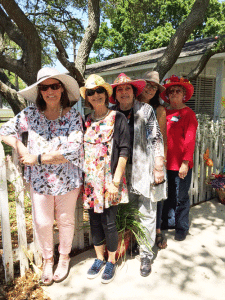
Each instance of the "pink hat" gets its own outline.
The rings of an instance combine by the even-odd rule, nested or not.
[[[111,85],[113,89],[118,86],[121,85],[126,84],[130,84],[134,86],[137,90],[136,96],[138,96],[143,90],[146,84],[145,80],[140,79],[138,80],[133,80],[125,74],[121,72],[115,80],[113,84],[111,84]],[[116,103],[113,94],[109,99],[110,103],[114,104]]]
[[[194,88],[193,86],[188,79],[184,79],[183,77],[179,78],[178,76],[174,75],[171,76],[171,77],[164,80],[164,85],[162,86],[166,88],[166,90],[161,93],[160,96],[165,102],[170,103],[169,98],[167,92],[168,92],[168,88],[172,86],[183,86],[186,90],[186,92],[185,99],[182,101],[186,102],[191,98],[194,92]]]

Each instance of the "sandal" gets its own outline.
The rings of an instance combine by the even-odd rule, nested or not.
[[[53,277],[53,280],[58,283],[59,282],[63,281],[68,275],[69,271],[69,268],[70,258],[66,259],[59,259],[58,265]]]
[[[43,285],[48,286],[52,284],[53,282],[53,269],[54,261],[53,257],[49,259],[44,259],[42,275],[40,280],[40,284]]]
[[[155,242],[158,248],[161,249],[165,249],[167,246],[167,241],[163,234],[161,233],[156,233],[156,238]]]

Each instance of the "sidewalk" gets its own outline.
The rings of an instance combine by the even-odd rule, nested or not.
[[[60,283],[55,283],[49,287],[43,287],[47,295],[53,300],[164,300],[225,300],[225,206],[221,204],[216,199],[201,204],[191,208],[190,217],[191,225],[189,233],[185,241],[179,242],[174,240],[174,230],[164,231],[167,238],[168,247],[164,250],[158,251],[154,247],[155,257],[154,262],[152,265],[152,273],[147,277],[141,277],[139,272],[140,264],[138,257],[132,258],[128,255],[125,262],[119,262],[119,267],[115,279],[110,283],[105,285],[101,283],[101,276],[89,281],[86,277],[87,270],[91,265],[95,256],[93,249],[72,258],[70,273],[67,279]]]

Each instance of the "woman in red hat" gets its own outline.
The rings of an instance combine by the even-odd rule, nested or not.
[[[164,157],[163,141],[162,137],[155,114],[151,106],[136,100],[136,98],[142,91],[146,83],[144,80],[132,80],[122,72],[116,79],[112,85],[113,89],[113,94],[110,98],[110,102],[115,104],[112,108],[122,113],[126,116],[130,132],[130,142],[131,154],[127,166],[127,177],[129,192],[129,201],[133,201],[134,204],[137,205],[142,216],[139,218],[142,225],[145,228],[146,236],[151,247],[154,245],[156,234],[156,218],[157,198],[162,196],[158,192],[156,186],[164,181],[163,163]],[[145,245],[141,244],[140,249],[141,263],[140,272],[141,276],[148,276],[151,271],[151,261],[153,257],[152,251]]]
[[[160,94],[160,96],[165,102],[169,103],[169,107],[166,109],[167,121],[167,165],[168,187],[168,198],[164,203],[162,218],[162,228],[166,229],[171,228],[175,228],[175,239],[181,241],[185,239],[189,229],[189,214],[190,202],[188,194],[191,182],[193,162],[193,157],[195,145],[196,132],[198,124],[195,114],[185,103],[192,97],[194,90],[193,85],[186,79],[172,75],[171,77],[165,80],[165,84],[163,86],[167,89]]]

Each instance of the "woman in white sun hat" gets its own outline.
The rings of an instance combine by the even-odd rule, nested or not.
[[[25,165],[25,178],[30,184],[34,225],[42,252],[44,263],[41,281],[43,285],[50,285],[53,281],[58,282],[66,278],[68,273],[70,257],[69,256],[71,249],[74,231],[74,214],[76,202],[82,182],[82,174],[84,153],[83,150],[83,128],[81,114],[74,109],[70,107],[70,101],[78,101],[80,96],[79,87],[75,79],[68,75],[59,73],[56,69],[47,67],[41,69],[37,75],[37,82],[18,93],[28,100],[35,103],[35,105],[27,107],[12,119],[2,126],[0,131],[0,135],[3,141],[13,147],[17,152],[20,157],[20,162]],[[57,268],[53,276],[53,267],[54,263],[53,254],[53,231],[54,213],[59,230],[59,250],[60,256]],[[28,131],[28,144],[26,148],[21,141],[21,134]]]

